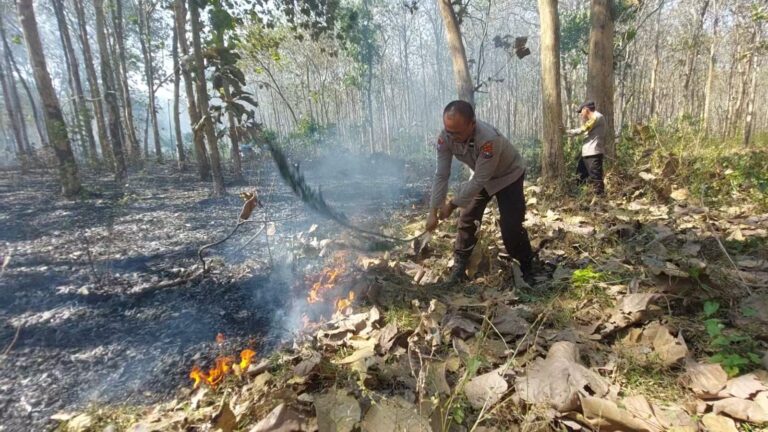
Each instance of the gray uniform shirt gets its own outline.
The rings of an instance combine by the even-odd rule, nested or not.
[[[437,145],[437,168],[433,183],[431,199],[431,208],[440,208],[446,200],[452,160],[454,156],[473,170],[473,175],[469,180],[458,185],[452,202],[459,207],[467,207],[484,188],[489,195],[493,195],[520,178],[525,172],[523,160],[518,150],[501,134],[492,126],[487,123],[477,120],[473,137],[466,143],[455,142],[444,130],[440,134]]]
[[[582,131],[587,132],[587,136],[582,147],[582,157],[599,155],[604,153],[603,143],[606,123],[604,117],[601,113],[594,111],[593,114],[593,118],[587,121],[582,127]]]

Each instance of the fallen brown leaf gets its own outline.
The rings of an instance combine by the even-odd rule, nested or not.
[[[361,419],[361,410],[358,402],[344,391],[339,389],[335,389],[328,392],[315,398],[314,404],[317,418],[319,432],[351,432]]]
[[[466,383],[463,390],[470,404],[476,409],[480,409],[485,406],[490,407],[499,401],[504,393],[508,390],[508,385],[502,374],[502,369],[498,369],[473,378]]]
[[[597,397],[602,397],[609,393],[609,383],[598,374],[586,368],[578,362],[579,356],[577,346],[571,342],[561,341],[552,345],[545,359],[538,358],[531,365],[524,376],[518,377],[515,382],[515,387],[521,399],[531,404],[548,404],[561,413],[576,409],[579,405],[579,393],[591,394]]]

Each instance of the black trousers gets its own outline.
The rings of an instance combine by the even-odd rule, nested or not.
[[[503,243],[508,254],[513,258],[517,259],[521,266],[521,270],[527,273],[530,268],[533,254],[527,231],[523,227],[523,222],[525,217],[526,207],[523,186],[524,174],[519,179],[495,194],[500,212],[500,226]],[[485,210],[492,197],[483,189],[474,199],[469,206],[461,210],[458,225],[458,232],[455,244],[455,252],[458,257],[468,258],[477,242],[476,233],[480,225]]]
[[[578,164],[577,169],[579,176],[579,185],[586,183],[590,184],[598,195],[604,194],[603,167],[603,154],[581,157]]]

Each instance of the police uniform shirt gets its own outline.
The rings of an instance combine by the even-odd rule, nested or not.
[[[438,162],[433,184],[431,199],[431,208],[440,208],[446,200],[452,160],[454,156],[473,170],[472,176],[469,180],[458,185],[452,202],[459,207],[466,208],[483,189],[491,196],[517,180],[524,174],[525,170],[521,154],[511,143],[490,124],[477,120],[473,136],[465,143],[455,142],[444,129],[437,140],[437,150]]]

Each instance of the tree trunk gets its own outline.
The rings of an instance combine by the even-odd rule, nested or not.
[[[95,15],[96,38],[99,46],[101,67],[100,67],[102,83],[104,87],[103,95],[107,110],[107,116],[109,128],[109,139],[111,144],[112,156],[114,163],[113,170],[114,168],[115,178],[118,183],[123,183],[127,176],[126,164],[120,127],[120,123],[119,108],[115,91],[114,78],[112,67],[110,63],[111,53],[108,45],[105,24],[105,18],[103,6],[103,0],[93,0]]]
[[[187,13],[185,0],[174,0],[175,21],[175,25],[178,35],[178,40],[179,46],[183,60],[181,63],[181,72],[184,79],[186,97],[187,99],[188,113],[192,128],[195,153],[199,175],[201,180],[211,180],[211,174],[210,163],[206,153],[202,128],[200,126],[200,116],[195,97],[193,80],[191,72],[193,65],[189,58],[189,49],[186,37],[186,17]]]
[[[68,136],[61,109],[48,72],[36,21],[33,6],[33,0],[18,0],[17,8],[31,66],[34,72],[34,76],[37,88],[44,107],[44,116],[49,137],[50,137],[58,164],[62,192],[65,197],[73,197],[79,193],[81,188],[77,167]]]
[[[753,44],[751,63],[751,85],[750,85],[745,117],[745,123],[743,137],[743,145],[747,147],[750,143],[752,135],[754,112],[754,108],[756,92],[756,86],[759,67],[756,63],[754,56],[758,46],[759,38],[759,32],[757,28],[755,30],[755,36]]]
[[[588,72],[587,81],[587,99],[593,100],[596,104],[598,111],[602,113],[605,118],[606,125],[605,129],[604,146],[607,158],[611,160],[615,157],[613,107],[614,86],[613,61],[613,44],[614,26],[612,14],[612,0],[592,0],[591,7],[591,28],[589,40]]]
[[[707,78],[705,90],[703,111],[702,118],[702,126],[708,134],[710,131],[710,108],[712,96],[712,91],[716,65],[716,53],[718,34],[718,29],[719,19],[717,3],[713,4],[713,10],[715,14],[713,28],[712,40],[710,46],[710,51]]]
[[[559,24],[557,0],[538,0],[540,19],[541,51],[542,97],[543,129],[543,147],[541,156],[542,176],[547,182],[554,182],[564,177],[564,160],[562,144],[562,111],[560,81]]]
[[[82,0],[73,0],[75,9],[78,27],[78,36],[81,44],[85,69],[93,105],[93,110],[96,120],[97,131],[102,157],[111,165],[113,164],[112,160],[111,151],[108,145],[108,134],[104,114],[101,93],[99,86],[86,26],[84,10]]]
[[[655,33],[654,52],[653,65],[651,74],[649,94],[650,92],[650,100],[649,117],[652,118],[656,115],[656,107],[657,85],[658,76],[660,65],[660,45],[661,23],[661,19],[663,4],[663,2],[658,9],[657,16]]]
[[[198,7],[195,0],[190,0],[189,5],[195,67],[194,67],[197,92],[196,91],[198,106],[202,119],[202,127],[205,133],[207,142],[213,180],[213,196],[222,196],[226,193],[224,183],[217,138],[209,111],[209,104],[205,72],[205,68],[200,37],[201,39],[202,28],[200,20]]]
[[[703,26],[705,16],[711,0],[703,0],[702,7],[698,14],[691,40],[691,45],[686,60],[686,69],[683,90],[684,88],[685,106],[685,111],[693,116],[693,97],[694,91],[691,87],[696,61],[700,47],[699,39]]]
[[[178,168],[181,172],[185,170],[185,155],[182,137],[182,133],[180,117],[180,106],[179,102],[180,90],[180,66],[178,48],[178,31],[176,25],[174,25],[172,35],[172,48],[173,70],[173,124],[175,135],[175,140],[177,151],[177,158]]]
[[[134,163],[141,163],[141,154],[136,132],[130,89],[128,81],[128,71],[127,67],[124,31],[122,9],[122,0],[115,0],[112,14],[114,30],[114,38],[117,48],[115,66],[116,85],[119,89],[123,103],[124,131],[130,149],[131,157]]]
[[[467,101],[474,106],[474,89],[469,69],[465,50],[458,20],[452,4],[450,0],[437,0],[445,27],[445,34],[452,60],[455,81],[459,99]]]
[[[155,155],[157,162],[162,163],[162,151],[160,138],[155,95],[154,72],[154,68],[151,43],[151,37],[150,28],[151,16],[144,1],[138,1],[138,10],[139,38],[145,69],[145,78],[148,91],[148,113],[151,121]]]
[[[230,140],[230,155],[233,165],[233,176],[236,181],[242,181],[243,179],[241,158],[240,158],[238,125],[236,119],[231,110],[227,113],[228,121],[228,133]],[[231,91],[226,80],[223,84],[223,96],[227,105],[232,103]],[[216,35],[216,43],[218,48],[223,52],[224,48],[223,39],[223,35],[220,33]]]
[[[6,61],[0,63],[0,83],[2,88],[5,106],[16,149],[17,158],[22,173],[27,173],[29,168],[24,145],[24,141],[21,129],[24,128],[24,124],[18,121],[19,107],[13,101],[10,87],[15,85],[11,74],[6,75],[5,71],[8,63],[6,57]]]
[[[2,38],[3,48],[5,52],[4,60],[6,63],[6,71],[8,78],[10,96],[18,107],[15,114],[19,118],[13,123],[21,126],[22,142],[21,142],[27,162],[32,158],[33,147],[29,139],[21,109],[21,104],[17,89],[14,84],[13,72],[16,76],[21,84],[29,100],[30,106],[37,131],[44,148],[49,145],[44,125],[39,116],[35,99],[26,81],[20,71],[13,56],[7,36],[2,18],[0,16],[0,38]]]
[[[78,61],[73,46],[71,37],[69,32],[69,28],[64,11],[64,5],[62,0],[52,0],[53,5],[62,41],[68,62],[67,67],[73,85],[76,110],[77,125],[81,135],[85,137],[90,158],[91,163],[95,163],[97,159],[96,145],[90,120],[90,112],[86,105]]]

